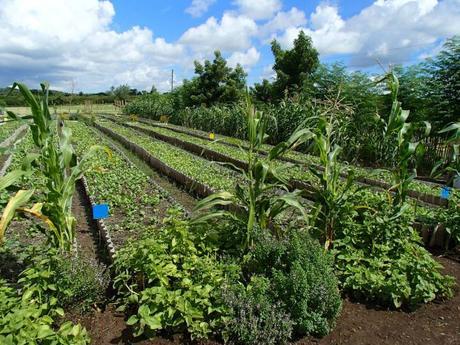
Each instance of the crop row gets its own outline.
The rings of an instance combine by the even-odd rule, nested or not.
[[[134,143],[143,148],[151,155],[155,158],[165,163],[170,167],[187,176],[191,177],[197,181],[208,186],[215,191],[232,190],[237,180],[241,178],[239,175],[220,165],[189,153],[186,151],[161,141],[153,139],[145,135],[140,134],[133,130],[109,121],[98,121],[99,124],[127,138]]]
[[[121,246],[129,237],[137,238],[144,229],[158,225],[165,215],[168,208],[176,205],[172,204],[168,194],[155,185],[147,175],[129,162],[117,151],[112,148],[109,157],[106,152],[98,151],[92,158],[92,169],[85,174],[89,193],[94,199],[96,203],[107,203],[110,208],[110,217],[105,222],[112,237],[115,247]],[[110,148],[110,143],[97,135],[95,131],[81,122],[69,122],[68,126],[72,129],[74,144],[77,154],[81,157],[92,145],[103,145]]]
[[[391,181],[391,172],[379,169],[375,170],[361,167],[354,165],[350,165],[343,163],[343,169],[353,169],[354,172],[357,179],[366,180],[374,179],[381,180],[382,184],[389,184]],[[143,123],[150,124],[158,128],[159,127],[172,130],[176,133],[186,134],[209,141],[208,134],[202,131],[169,124],[146,120],[142,120]],[[292,162],[304,164],[302,165],[320,164],[318,157],[300,152],[296,151],[291,151],[285,155],[285,159]],[[436,195],[440,194],[441,188],[438,184],[428,183],[418,180],[411,181],[410,189],[422,193]],[[247,142],[243,140],[235,138],[219,135],[215,135],[217,141],[226,146],[241,147],[247,147]],[[262,153],[266,152],[274,146],[264,144]]]
[[[110,128],[130,141],[134,142],[142,148],[146,149],[149,153],[154,154],[156,153],[151,149],[147,149],[153,144],[158,146],[158,140],[153,139],[142,133],[108,121],[99,121],[99,123],[106,127]],[[437,224],[437,208],[427,207],[422,204],[420,204],[415,200],[411,200],[410,203],[412,206],[415,217],[422,220],[425,224],[425,222],[430,225],[427,227],[432,229],[435,224]],[[366,192],[375,197],[387,198],[386,193],[376,193],[370,189]],[[172,145],[164,144],[164,148],[176,151],[178,149]],[[198,178],[198,176],[191,174],[189,175],[193,178]],[[207,184],[206,179],[201,179],[202,183]],[[201,160],[199,157],[195,156],[194,160]],[[210,144],[215,145],[216,143]]]
[[[10,121],[0,125],[0,144],[4,142],[7,139],[20,127],[20,123],[16,121]]]
[[[247,164],[245,155],[240,148],[226,145],[218,141],[212,141],[187,134],[176,132],[164,127],[159,127],[137,122],[129,122],[125,124],[130,127],[144,132],[176,145],[182,146],[189,146],[185,148],[195,153],[201,149],[205,150],[205,154],[208,159],[226,162],[229,162],[241,168],[245,168]],[[291,181],[296,185],[305,184],[310,185],[315,183],[316,179],[306,165],[295,164],[287,165],[280,161],[274,161],[270,163],[280,171],[280,175]],[[423,201],[438,205],[442,203],[439,197],[414,191],[410,191],[410,196]],[[372,186],[386,189],[383,185],[368,183]],[[262,160],[269,161],[265,156],[261,155]],[[284,166],[284,169],[279,169]]]

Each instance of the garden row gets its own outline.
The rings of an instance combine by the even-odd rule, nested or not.
[[[215,163],[207,161],[196,155],[160,140],[151,138],[146,134],[110,121],[98,120],[96,126],[104,131],[109,130],[108,134],[113,136],[139,155],[144,160],[151,163],[153,168],[170,177],[187,189],[194,191],[196,195],[202,198],[210,195],[214,191],[232,191],[238,180],[235,180],[239,175]],[[426,207],[415,200],[411,200],[413,214],[418,220],[414,225],[422,235],[424,242],[431,246],[443,246],[447,239],[443,226],[439,224],[447,219],[450,209]],[[369,200],[377,199],[386,200],[385,194],[375,192],[369,189],[361,190],[361,193],[367,195]],[[206,170],[206,176],[202,173],[209,165],[219,170]],[[298,188],[309,186],[305,184],[297,184]],[[219,143],[209,143],[213,147]],[[214,181],[219,181],[218,186]],[[238,157],[242,156],[242,151]]]
[[[0,123],[0,147],[5,147],[13,143],[16,137],[15,133],[21,126],[20,122],[14,121],[10,121],[8,122]]]
[[[235,148],[243,147],[247,148],[247,142],[241,139],[234,138],[221,135],[214,135],[216,139],[210,139],[209,134],[202,131],[165,123],[144,119],[139,119],[139,121],[145,124],[159,128],[163,128],[174,132],[182,134],[195,137],[195,138],[213,142],[216,140],[219,144]],[[353,172],[357,181],[373,186],[386,189],[391,189],[391,173],[383,169],[379,169],[375,170],[354,165],[343,164],[344,171],[349,170]],[[428,182],[423,179],[416,179],[411,182],[410,187],[409,195],[414,198],[437,205],[447,205],[447,200],[440,197],[442,187],[439,183]],[[319,166],[320,162],[318,157],[297,151],[291,151],[279,159],[304,166],[313,165]],[[265,144],[259,154],[266,155],[273,146]],[[110,116],[106,117],[116,120],[121,118]],[[342,177],[346,177],[347,173],[342,173]],[[125,118],[126,122],[129,119]]]
[[[202,150],[203,154],[207,154],[210,159],[233,164],[241,168],[245,169],[247,164],[241,160],[242,152],[239,147],[228,145],[222,141],[209,141],[209,138],[205,138],[200,136],[195,136],[181,132],[176,132],[173,130],[165,127],[136,122],[127,122],[126,125],[146,133],[159,139],[170,142],[190,150],[198,151]],[[298,185],[302,182],[309,181],[314,181],[315,179],[308,166],[314,166],[319,169],[319,165],[316,163],[294,160],[289,160],[293,165],[287,170],[281,172],[282,176]],[[409,190],[409,196],[413,198],[430,204],[446,206],[448,202],[436,195],[415,190]],[[391,189],[391,185],[386,182],[368,178],[358,174],[356,178],[358,182],[387,190]],[[433,185],[431,192],[436,194],[440,194],[441,188]],[[280,160],[271,162],[277,167],[283,166],[283,162]],[[427,186],[426,184],[419,182],[412,182],[411,187],[422,185]],[[346,178],[347,172],[342,172],[342,178]],[[308,158],[313,156],[304,155]],[[268,161],[268,158],[264,160]]]
[[[92,158],[93,167],[85,174],[88,193],[96,204],[109,204],[110,217],[104,221],[116,249],[121,246],[130,238],[138,238],[145,229],[151,229],[158,226],[166,215],[169,208],[174,207],[181,207],[163,189],[158,186],[144,173],[130,162],[107,141],[102,138],[95,130],[80,122],[69,122],[68,126],[72,129],[74,145],[77,155],[81,156],[93,145],[104,145],[110,149],[109,158],[106,152],[98,151]]]

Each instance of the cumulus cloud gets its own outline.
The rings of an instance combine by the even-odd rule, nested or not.
[[[289,28],[293,28],[305,25],[307,22],[307,20],[304,12],[294,7],[288,11],[284,12],[282,11],[278,12],[275,16],[260,27],[260,34],[262,37],[273,34],[277,32],[285,30]]]
[[[117,82],[126,83],[138,88],[148,88],[154,83],[162,84],[164,76],[159,72],[174,63],[180,63],[184,56],[184,48],[179,44],[168,43],[161,37],[154,37],[152,31],[146,28],[135,27],[123,32],[114,32],[110,27],[115,11],[111,2],[92,0],[68,0],[64,2],[59,0],[34,1],[20,0],[0,0],[0,85],[6,85],[15,80],[21,80],[35,86],[42,80],[48,80],[55,88],[68,89],[72,80],[78,89],[93,90],[102,90]]]
[[[216,0],[193,0],[191,4],[185,11],[185,12],[189,14],[193,17],[200,17],[205,13],[207,12],[209,8]]]
[[[282,5],[281,0],[235,0],[234,3],[239,9],[241,13],[253,19],[257,20],[268,19],[272,17],[275,13],[281,9]]]
[[[310,16],[310,26],[292,26],[285,29],[284,33],[278,36],[280,43],[286,47],[291,47],[300,30],[311,36],[315,46],[323,55],[342,54],[351,54],[351,64],[358,67],[364,67],[375,64],[377,60],[385,64],[406,62],[411,59],[413,54],[436,43],[441,39],[460,33],[460,0],[446,0],[442,1],[432,0],[377,0],[358,14],[348,19],[344,19],[340,14],[337,6],[325,4],[320,4]]]
[[[195,27],[190,28],[183,34],[179,40],[181,44],[187,45],[192,48],[195,52],[209,53],[215,50],[220,50],[224,52],[233,52],[248,49],[251,45],[251,37],[257,33],[257,24],[251,19],[245,16],[237,15],[230,13],[224,13],[220,22],[214,17],[210,17],[205,23]]]
[[[244,67],[247,72],[249,68],[254,65],[259,61],[260,57],[260,53],[255,47],[251,47],[245,52],[236,52],[231,55],[227,60],[228,61],[228,65],[232,67],[235,67],[238,63]]]

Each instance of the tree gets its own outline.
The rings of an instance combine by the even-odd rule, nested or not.
[[[115,88],[112,87],[112,92],[115,98],[115,99],[125,101],[128,99],[131,93],[131,90],[129,86],[125,84],[126,85],[121,85]]]
[[[274,83],[274,96],[279,99],[283,97],[286,92],[289,95],[300,92],[309,80],[313,72],[317,69],[319,62],[318,52],[313,46],[311,38],[301,31],[298,36],[294,41],[294,45],[292,49],[288,50],[283,50],[277,41],[273,39],[271,48],[275,59],[275,63],[273,68],[276,73],[276,79]]]
[[[267,79],[263,79],[262,83],[261,84],[257,83],[254,84],[254,87],[251,87],[251,93],[254,99],[259,102],[265,103],[269,103],[272,101],[273,97],[273,89],[272,85]]]
[[[204,105],[208,106],[219,103],[228,103],[235,102],[241,99],[244,93],[246,82],[246,74],[243,69],[239,64],[234,68],[229,67],[219,51],[215,51],[215,57],[213,61],[206,60],[203,64],[195,60],[195,73],[197,76],[190,81],[185,81],[180,92],[184,98],[184,102],[186,106]]]
[[[439,130],[448,124],[457,121],[460,116],[460,36],[455,36],[445,42],[443,50],[433,59],[429,59],[425,66],[432,77],[428,84],[429,93],[427,95],[430,99],[430,107],[434,110],[431,120]]]

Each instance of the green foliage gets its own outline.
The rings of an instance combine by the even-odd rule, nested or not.
[[[125,101],[128,99],[131,92],[130,87],[127,85],[120,85],[112,90],[111,92],[117,101],[118,100]]]
[[[299,36],[295,39],[293,48],[289,50],[283,50],[275,39],[272,43],[272,51],[274,56],[275,62],[273,69],[276,73],[276,79],[273,84],[275,99],[280,99],[284,97],[285,93],[291,95],[300,91],[310,80],[311,75],[319,65],[319,55],[317,51],[313,46],[311,38],[306,35],[303,31],[300,31]]]
[[[342,231],[335,242],[336,262],[337,273],[343,289],[360,298],[396,307],[407,306],[412,307],[439,298],[452,296],[453,278],[440,274],[441,267],[422,246],[420,236],[411,226],[413,219],[409,216],[409,212],[405,206],[395,215],[394,207],[383,200],[367,197],[358,203],[363,207],[343,226]]]
[[[89,159],[94,151],[101,148],[96,146],[91,148],[78,162],[71,143],[71,131],[67,128],[62,128],[58,136],[56,132],[56,123],[51,117],[48,105],[48,85],[41,83],[42,93],[41,103],[24,84],[14,83],[13,90],[17,87],[31,108],[32,116],[20,118],[12,112],[7,113],[13,120],[33,119],[29,125],[37,152],[29,153],[24,160],[22,169],[26,174],[38,169],[43,176],[45,182],[40,191],[44,196],[44,202],[35,204],[31,209],[23,208],[22,212],[29,214],[43,221],[50,230],[44,232],[48,238],[49,242],[63,250],[70,250],[75,236],[75,219],[71,213],[72,199],[75,189],[75,183],[89,167]],[[11,215],[27,203],[32,196],[33,190],[26,191],[21,190],[12,197],[5,208],[0,227],[0,244],[3,240],[3,235],[5,230],[12,218]]]
[[[74,325],[70,322],[64,322],[56,331],[54,328],[55,319],[63,315],[62,310],[56,309],[50,311],[48,305],[40,303],[37,299],[33,298],[31,293],[26,289],[22,296],[17,293],[17,290],[10,286],[4,281],[0,279],[0,316],[0,343],[7,345],[25,344],[52,345],[80,345],[89,344],[90,340],[85,329],[78,325]]]
[[[143,95],[135,99],[129,103],[123,108],[123,112],[128,115],[134,114],[142,117],[149,118],[155,120],[160,120],[160,116],[170,116],[174,114],[174,110],[171,96],[169,94],[165,94],[161,95],[157,93]]]
[[[266,132],[270,118],[254,108],[248,99],[246,112],[248,137],[248,148],[240,150],[245,155],[248,166],[247,170],[240,169],[245,179],[245,184],[237,184],[234,193],[226,191],[214,194],[200,201],[195,208],[195,212],[208,211],[203,214],[199,214],[193,221],[202,222],[213,218],[228,217],[246,226],[245,240],[242,246],[247,249],[252,246],[254,229],[258,228],[270,231],[280,237],[283,229],[274,223],[275,219],[289,209],[299,213],[301,217],[306,218],[306,213],[300,201],[300,191],[289,192],[286,180],[280,175],[280,171],[285,169],[285,166],[272,166],[272,162],[297,145],[303,139],[304,131],[299,131],[294,133],[289,140],[280,144],[272,149],[268,154],[269,160],[265,161],[259,156],[258,152],[262,147],[267,138]],[[209,211],[215,206],[230,208],[230,211]],[[284,191],[281,195],[278,191]]]
[[[52,248],[49,249],[41,247],[38,248],[32,247],[27,249],[27,255],[24,260],[27,267],[20,275],[18,282],[36,299],[42,304],[48,303],[51,308],[57,306],[69,308],[77,308],[81,310],[87,309],[92,305],[98,303],[103,302],[109,282],[108,272],[106,272],[104,267],[93,261],[87,258],[80,256],[61,254]]]
[[[268,235],[259,236],[248,263],[245,267],[245,271],[254,274],[262,275],[268,278],[270,282],[270,294],[273,301],[279,301],[293,322],[295,334],[302,335],[308,334],[322,336],[330,332],[341,309],[341,301],[337,279],[334,274],[332,256],[323,250],[317,241],[312,239],[310,235],[300,230],[291,230],[285,239],[280,240]]]
[[[209,106],[220,103],[229,103],[238,101],[243,97],[245,88],[246,78],[246,74],[239,63],[235,68],[228,67],[226,61],[218,50],[214,52],[215,57],[213,61],[206,60],[203,64],[195,60],[195,73],[197,76],[190,81],[185,80],[182,86],[175,91],[175,95],[179,98],[178,102],[184,107],[205,105]]]
[[[391,112],[387,121],[382,120],[384,128],[383,130],[385,141],[383,144],[389,153],[395,163],[392,169],[393,185],[391,189],[395,191],[394,204],[400,206],[405,202],[410,184],[417,175],[416,169],[410,167],[416,163],[418,157],[422,156],[425,150],[424,145],[419,141],[415,141],[416,137],[424,137],[428,136],[431,130],[431,126],[428,122],[416,123],[408,122],[409,111],[402,109],[401,104],[398,100],[399,85],[399,81],[395,74],[389,73],[386,78],[392,97],[392,105]]]
[[[291,337],[293,326],[293,322],[283,306],[279,303],[272,303],[270,296],[270,281],[263,277],[253,276],[247,286],[239,285],[234,285],[223,291],[223,300],[232,312],[225,323],[224,338],[226,338],[226,343],[233,344],[256,345],[260,344],[273,345],[278,345],[287,344]]]
[[[141,240],[134,242],[130,242],[118,251],[114,264],[116,274],[114,285],[121,297],[122,306],[136,312],[128,319],[128,324],[135,327],[136,335],[149,334],[158,330],[176,331],[185,328],[193,337],[205,338],[220,329],[228,311],[220,301],[219,290],[226,282],[229,277],[234,277],[237,272],[234,267],[230,267],[216,261],[214,252],[196,237],[193,230],[186,221],[178,219],[176,214],[172,213],[170,217],[166,219],[164,227],[160,230],[147,235]]]
[[[444,43],[443,50],[436,56],[426,62],[425,66],[430,76],[428,83],[426,96],[429,103],[430,115],[429,121],[432,121],[437,129],[441,129],[450,123],[457,121],[460,113],[460,105],[458,101],[460,97],[460,36],[456,35],[449,39]]]

